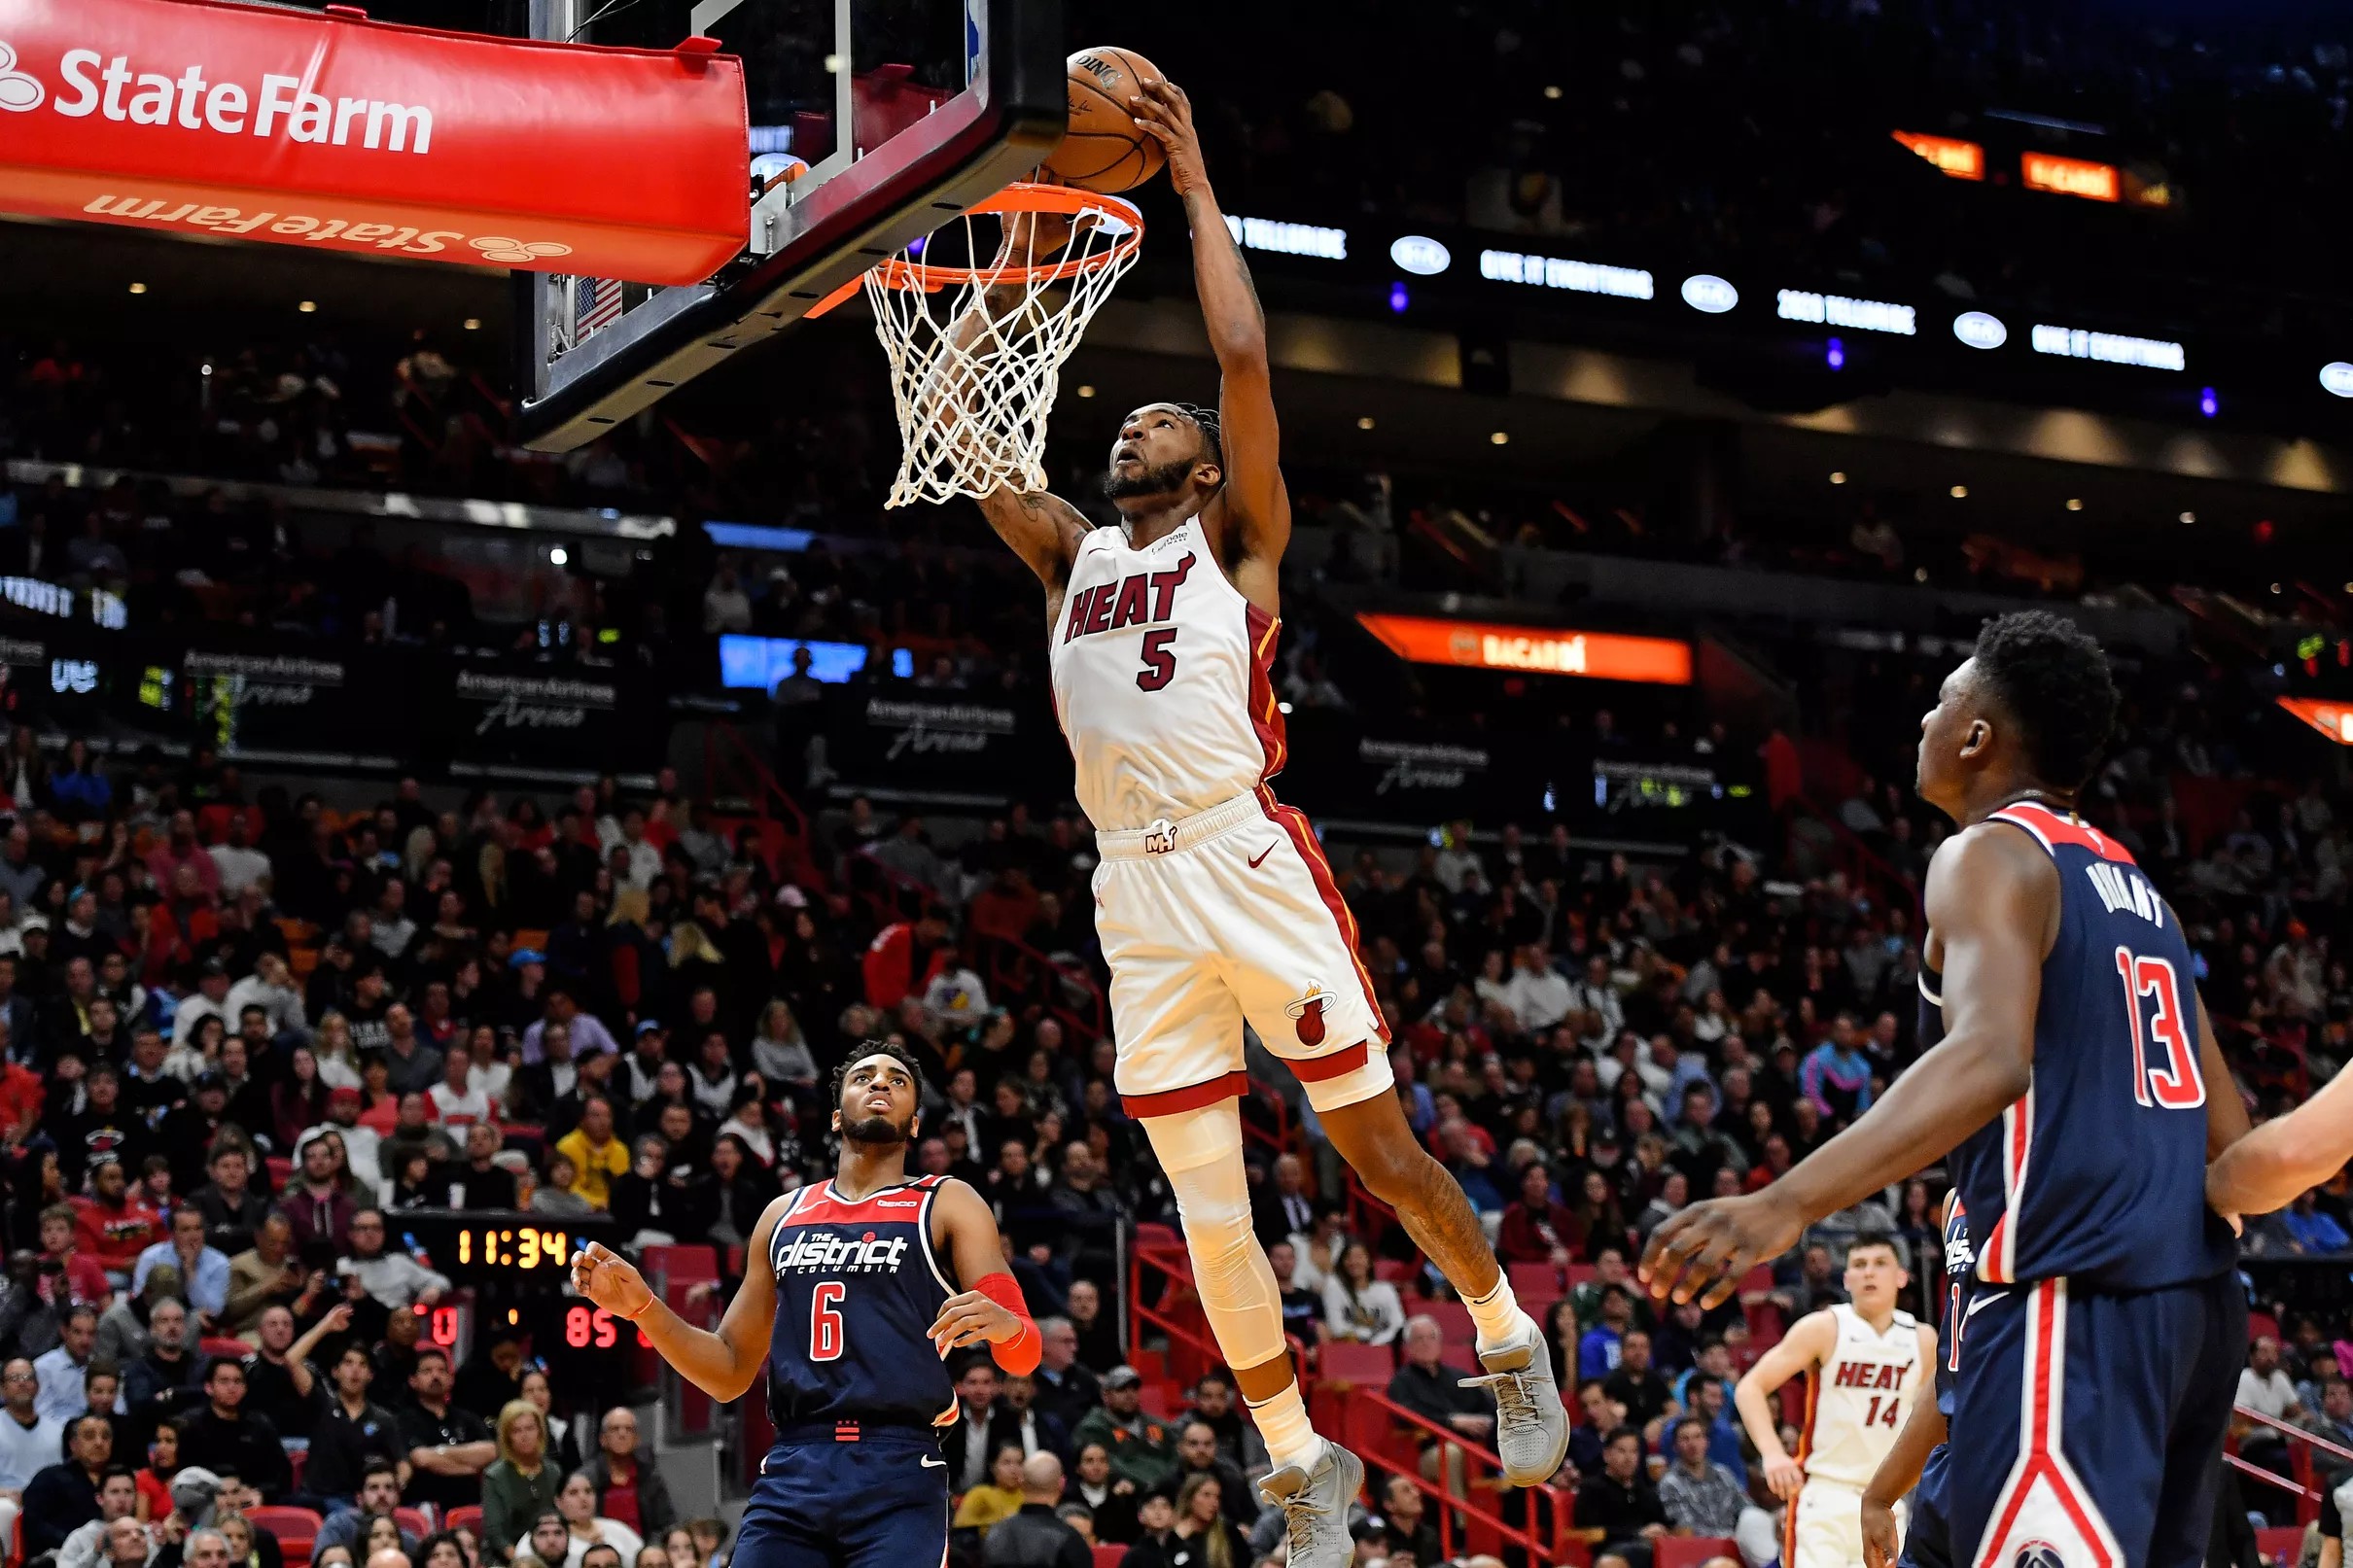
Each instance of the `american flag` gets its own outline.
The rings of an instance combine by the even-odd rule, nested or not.
[[[613,323],[622,312],[622,285],[620,280],[579,277],[575,279],[574,292],[576,318],[575,340],[583,338]]]

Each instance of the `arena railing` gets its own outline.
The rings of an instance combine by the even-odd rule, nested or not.
[[[2289,1449],[2290,1473],[2285,1476],[2246,1460],[2237,1450],[2238,1440],[2232,1439],[2225,1461],[2261,1483],[2276,1488],[2297,1498],[2299,1526],[2309,1524],[2318,1518],[2323,1494],[2317,1487],[2315,1453],[2327,1454],[2341,1462],[2337,1468],[2353,1467],[2353,1449],[2240,1403],[2232,1409],[2236,1418],[2277,1434]]]
[[[1367,1462],[1370,1487],[1377,1498],[1387,1475],[1403,1476],[1432,1511],[1446,1558],[1518,1549],[1533,1563],[1583,1565],[1591,1561],[1587,1546],[1573,1539],[1573,1495],[1555,1482],[1523,1493],[1502,1483],[1500,1459],[1493,1449],[1406,1409],[1381,1389],[1344,1377],[1320,1376],[1316,1355],[1297,1336],[1286,1336],[1287,1347],[1318,1430],[1343,1443]],[[1188,1254],[1180,1243],[1138,1241],[1129,1254],[1129,1363],[1141,1370],[1155,1368],[1185,1386],[1224,1362],[1199,1307]],[[1536,1517],[1515,1521],[1506,1516],[1503,1499],[1524,1497]],[[1422,1472],[1426,1452],[1434,1448],[1436,1480]],[[1164,1339],[1165,1350],[1145,1343],[1154,1332]]]

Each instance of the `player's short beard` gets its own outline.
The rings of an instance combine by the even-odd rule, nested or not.
[[[902,1127],[885,1116],[874,1115],[855,1121],[845,1119],[842,1131],[844,1141],[878,1147],[903,1146],[912,1140],[913,1121]]]
[[[1115,466],[1106,471],[1103,483],[1105,497],[1114,502],[1125,499],[1172,494],[1181,489],[1197,463],[1197,459],[1175,460],[1156,468],[1146,468],[1132,477],[1122,476]]]

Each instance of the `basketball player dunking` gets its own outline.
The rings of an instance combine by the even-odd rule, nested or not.
[[[1266,787],[1284,760],[1283,729],[1268,674],[1277,640],[1279,570],[1290,530],[1263,314],[1211,190],[1186,96],[1171,83],[1149,82],[1130,104],[1140,125],[1168,148],[1168,171],[1188,214],[1198,294],[1222,380],[1218,408],[1150,403],[1124,419],[1104,484],[1123,522],[1102,531],[1055,496],[1001,489],[982,502],[988,520],[1045,584],[1053,696],[1074,758],[1077,797],[1098,831],[1097,927],[1110,969],[1122,1105],[1141,1120],[1178,1201],[1202,1304],[1277,1465],[1262,1488],[1286,1510],[1291,1568],[1339,1568],[1352,1557],[1345,1510],[1361,1485],[1361,1462],[1313,1432],[1285,1350],[1278,1286],[1251,1228],[1239,1113],[1245,1021],[1295,1072],[1332,1143],[1458,1290],[1477,1323],[1479,1353],[1499,1407],[1495,1442],[1508,1480],[1523,1486],[1551,1480],[1564,1457],[1567,1422],[1539,1329],[1517,1305],[1462,1192],[1413,1136],[1393,1092],[1386,1027],[1357,956],[1357,932],[1309,823]],[[1045,255],[1068,241],[1069,223],[1042,217],[1005,241]]]
[[[761,1215],[748,1247],[746,1275],[716,1332],[690,1327],[653,1296],[638,1270],[601,1245],[588,1245],[574,1263],[575,1285],[599,1306],[638,1325],[670,1366],[718,1400],[734,1401],[754,1386],[765,1360],[776,1437],[746,1508],[732,1562],[739,1568],[925,1568],[944,1562],[949,1540],[948,1479],[936,1426],[954,1417],[958,1402],[944,1358],[958,1347],[985,1342],[1004,1370],[1026,1374],[1038,1364],[1040,1340],[1004,1263],[996,1223],[980,1195],[957,1179],[905,1174],[923,1087],[913,1061],[895,1048],[871,1044],[835,1072],[833,1127],[843,1141],[836,1176],[775,1200]],[[960,1293],[950,1280],[975,1282]]]
[[[1788,1248],[1808,1224],[1879,1191],[1952,1149],[1978,1272],[1963,1333],[1945,1483],[1952,1562],[1978,1568],[2054,1563],[2070,1568],[2191,1568],[2205,1556],[2222,1445],[2245,1342],[2245,1301],[2232,1284],[2232,1231],[2206,1203],[2206,1160],[2246,1133],[2247,1119],[2191,980],[2193,956],[2177,917],[2115,841],[2085,824],[2072,808],[2110,733],[2118,698],[2099,645],[2065,617],[2031,610],[1990,620],[1921,723],[1918,791],[1961,826],[1929,867],[1923,984],[1939,999],[1947,1032],[1854,1125],[1760,1193],[1692,1205],[1655,1233],[1641,1271],[1655,1295],[1721,1301],[1748,1268]]]
[[[1861,1568],[1864,1557],[1859,1507],[1863,1491],[1896,1439],[1923,1376],[1936,1363],[1937,1333],[1894,1305],[1910,1278],[1893,1241],[1881,1234],[1855,1238],[1845,1259],[1844,1285],[1850,1300],[1806,1315],[1738,1381],[1735,1404],[1760,1457],[1767,1484],[1785,1504],[1783,1568]],[[1788,1379],[1802,1374],[1809,1378],[1800,1453],[1791,1457],[1780,1442],[1771,1398]]]

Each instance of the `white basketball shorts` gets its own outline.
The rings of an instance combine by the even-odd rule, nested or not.
[[[1860,1523],[1861,1488],[1826,1479],[1809,1479],[1788,1508],[1783,1568],[1862,1568],[1865,1561]],[[1899,1503],[1896,1515],[1899,1541],[1906,1522],[1906,1509]]]
[[[1111,973],[1110,1001],[1118,1052],[1115,1083],[1128,1115],[1174,1115],[1246,1093],[1243,1029],[1246,1020],[1274,1054],[1285,1060],[1318,1112],[1361,1101],[1393,1088],[1386,1026],[1357,955],[1357,930],[1306,818],[1262,788],[1188,817],[1139,830],[1099,833],[1095,889],[1097,928]]]

